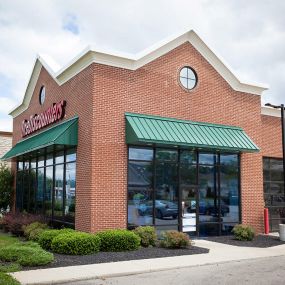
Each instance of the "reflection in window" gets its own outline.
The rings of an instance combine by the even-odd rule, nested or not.
[[[66,176],[65,197],[65,205],[64,209],[65,217],[67,222],[74,223],[75,219],[75,204],[76,184],[76,164],[75,162],[73,163],[67,163],[66,166]]]
[[[55,177],[54,184],[55,182],[54,189],[54,203],[53,207],[54,213],[54,218],[57,219],[62,219],[63,203],[63,191],[64,169],[64,165],[62,164],[58,164],[60,165],[55,165]]]
[[[32,213],[44,214],[52,221],[58,221],[65,223],[74,224],[75,208],[76,161],[76,149],[73,148],[52,153],[50,152],[45,156],[37,156],[37,153],[32,153],[32,158],[30,162],[26,159],[25,164],[25,170],[18,169],[17,175],[16,206],[18,210],[25,210]],[[65,161],[74,161],[66,164]],[[23,163],[18,162],[18,165],[23,165]],[[41,152],[41,154],[45,152],[44,148]]]
[[[132,160],[140,160],[151,161],[153,158],[153,150],[148,148],[129,148],[129,159]]]
[[[267,158],[263,158],[263,166],[264,194],[265,206],[269,208],[269,218],[271,231],[277,231],[279,228],[279,224],[285,222],[285,216],[283,215],[285,206],[284,184],[283,179],[283,168],[282,159]]]

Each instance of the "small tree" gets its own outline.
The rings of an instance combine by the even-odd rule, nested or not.
[[[13,189],[13,175],[10,169],[6,164],[1,164],[0,162],[0,209],[2,209],[2,208],[6,210],[8,206],[11,208],[12,197]]]

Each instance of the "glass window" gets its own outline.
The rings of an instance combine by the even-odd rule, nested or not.
[[[30,182],[29,180],[30,184],[29,199],[29,212],[34,213],[35,211],[35,198],[37,184],[36,173],[36,169],[31,169],[30,172],[29,176]]]
[[[18,170],[23,170],[23,161],[18,161],[18,165],[17,166]]]
[[[153,160],[153,149],[145,148],[136,148],[130,147],[129,150],[129,159],[132,160],[142,160],[149,161]]]
[[[199,214],[199,222],[218,222],[219,210],[219,206],[217,178],[217,174],[214,166],[199,166],[199,210],[198,208]]]
[[[236,154],[221,154],[220,157],[220,163],[221,165],[234,166],[238,166],[238,155]]]
[[[55,165],[55,179],[54,184],[55,182],[54,189],[54,204],[53,208],[54,212],[54,218],[57,219],[62,219],[63,213],[63,197],[64,173],[64,165],[62,164],[58,165]]]
[[[226,223],[235,222],[239,222],[239,185],[238,172],[238,168],[229,164],[225,166],[221,167],[220,178],[220,196],[221,218],[222,222],[228,222]]]
[[[212,165],[216,164],[218,160],[217,159],[217,155],[212,153],[199,153],[199,164],[203,164]]]
[[[68,149],[66,152],[66,162],[71,162],[76,161],[76,149]]]
[[[44,192],[44,168],[38,168],[37,179],[37,184],[36,201],[36,211],[41,214],[43,210]]]
[[[32,158],[31,161],[31,168],[35,169],[37,164],[37,159],[36,158]]]
[[[43,167],[44,165],[44,156],[40,156],[38,159],[38,167]]]
[[[186,67],[188,66],[184,67],[180,70],[180,82],[184,88],[188,89],[189,90],[193,89],[197,84],[197,76],[195,71],[190,67]]]
[[[53,165],[54,161],[53,160],[53,153],[49,153],[51,154],[47,154],[46,161],[46,166],[51,165]]]
[[[196,152],[192,151],[184,150],[186,151],[181,151],[180,156],[180,163],[195,164],[196,162]]]
[[[142,189],[134,187],[129,187],[128,192],[128,223],[131,227],[135,226],[148,225],[152,225],[153,223],[153,192],[149,189],[142,190]]]
[[[156,149],[156,159],[162,161],[177,162],[178,160],[178,151],[176,150],[159,149]]]
[[[156,163],[156,185],[155,194],[156,192],[155,201],[155,225],[161,225],[178,224],[178,171],[176,163]]]
[[[72,163],[67,163],[66,166],[66,175],[65,196],[65,202],[64,209],[65,217],[65,221],[72,223],[76,222],[75,221],[75,209],[76,179],[76,163],[74,162]]]
[[[44,205],[45,215],[47,216],[51,216],[52,214],[52,199],[53,181],[53,166],[48,166],[50,167],[46,167],[46,186],[44,198]]]
[[[64,163],[64,151],[59,151],[61,152],[56,153],[55,162],[57,164]]]
[[[142,188],[149,187],[152,183],[152,172],[153,174],[152,166],[152,162],[132,161],[129,162],[128,175],[128,185],[130,186],[134,186]]]

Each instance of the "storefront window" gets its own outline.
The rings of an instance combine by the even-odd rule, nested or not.
[[[263,169],[264,191],[264,195],[265,205],[269,210],[269,217],[270,227],[271,231],[279,231],[279,223],[285,223],[285,198],[283,176],[283,168],[282,159],[267,158],[263,158]]]
[[[76,164],[75,162],[73,163],[67,163],[66,166],[66,176],[65,197],[65,201],[64,210],[65,220],[70,223],[74,223],[75,217],[75,204],[76,176]]]
[[[37,156],[33,154],[31,161],[18,162],[16,200],[16,206],[18,210],[24,210],[31,213],[45,214],[51,221],[58,221],[62,223],[74,224],[75,218],[75,200],[76,178],[76,149],[68,149],[54,153],[49,152],[46,156]],[[71,161],[73,162],[66,163],[66,161]]]
[[[128,180],[128,223],[130,227],[142,225],[154,225],[159,230],[179,229],[185,232],[208,236],[213,235],[230,234],[235,224],[239,223],[240,216],[239,201],[239,154],[200,153],[192,150],[182,150],[159,148],[147,148],[129,147]]]

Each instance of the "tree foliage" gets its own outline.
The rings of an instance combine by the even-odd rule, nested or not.
[[[13,188],[13,175],[10,168],[5,164],[1,164],[0,162],[0,208],[7,209],[8,205],[11,209],[12,198]]]

